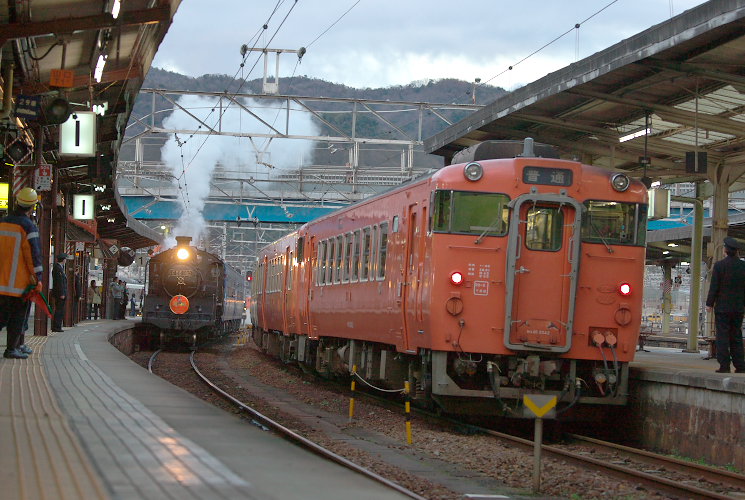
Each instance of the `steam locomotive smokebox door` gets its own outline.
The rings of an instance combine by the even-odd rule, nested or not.
[[[557,194],[539,194],[535,192],[521,196],[511,202],[513,210],[508,246],[506,278],[507,282],[505,336],[504,342],[507,347],[516,350],[535,350],[565,352],[570,349],[578,266],[582,206],[570,198]]]
[[[186,297],[190,297],[194,295],[198,289],[200,284],[200,276],[196,269],[191,264],[176,264],[171,267],[163,278],[162,284],[166,291],[170,296],[177,295],[183,295]]]

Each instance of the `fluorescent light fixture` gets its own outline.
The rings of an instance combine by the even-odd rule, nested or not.
[[[119,14],[121,5],[121,1],[119,0],[114,0],[114,2],[112,8],[112,17],[116,20]]]
[[[659,181],[654,181],[656,182],[652,182],[652,185],[651,183],[650,188],[657,188],[661,186],[661,182]]]
[[[625,142],[645,135],[649,135],[653,132],[651,128],[645,128],[628,134],[619,138],[619,142]]]
[[[687,266],[691,264],[688,262],[682,261],[680,264],[683,266]]]
[[[668,245],[666,246],[673,248],[678,247],[679,245],[675,243],[668,243]]]
[[[670,253],[671,252],[666,250],[661,253],[664,255],[666,255]]]
[[[98,84],[101,82],[102,75],[105,64],[107,60],[108,55],[100,54],[94,72],[94,78]]]

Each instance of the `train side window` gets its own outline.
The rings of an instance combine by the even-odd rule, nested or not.
[[[273,284],[273,260],[268,260],[266,266],[266,293],[271,293]]]
[[[450,221],[452,209],[451,205],[452,197],[452,191],[437,190],[433,195],[433,201],[432,203],[433,209],[431,213],[432,215],[431,230],[438,232],[450,232]]]
[[[398,233],[399,227],[399,216],[394,216],[393,218],[392,229],[392,233]]]
[[[292,289],[293,269],[294,265],[293,264],[293,252],[289,252],[288,254],[289,256],[287,264],[287,283],[286,288],[288,291]]]
[[[367,227],[363,229],[362,250],[361,275],[360,280],[367,281],[369,277],[369,273],[370,257],[372,245],[371,246],[372,241],[371,228]]]
[[[325,284],[326,266],[326,240],[319,242],[319,248],[318,265],[319,267],[317,276],[318,280],[318,285],[322,285]]]
[[[344,236],[344,246],[345,250],[344,257],[342,281],[347,284],[350,280],[351,272],[352,252],[353,248],[353,238],[352,233],[346,233]]]
[[[276,256],[272,261],[272,278],[271,291],[275,293],[278,289],[278,261],[277,263],[278,258]]]
[[[378,271],[378,278],[381,279],[385,277],[385,269],[387,253],[388,235],[388,222],[383,222],[380,226],[380,238],[378,254],[378,261],[377,265]]]
[[[297,241],[297,245],[296,250],[297,260],[299,264],[302,264],[304,257],[304,237],[300,237]]]
[[[556,207],[545,207],[535,206],[530,208],[527,213],[527,219],[525,243],[526,247],[532,250],[557,251],[562,247],[563,229],[563,214],[560,208]]]
[[[375,279],[377,275],[376,272],[377,256],[378,244],[379,232],[379,228],[377,224],[372,227],[372,235],[370,255],[369,266],[369,278],[371,281]]]
[[[355,282],[359,280],[359,270],[361,247],[361,234],[359,229],[353,233],[354,235],[354,243],[352,265],[352,273],[351,280]]]
[[[326,280],[326,284],[333,284],[334,279],[333,272],[335,267],[336,255],[336,249],[335,238],[328,239],[327,262],[327,270],[328,274]]]
[[[273,288],[274,292],[279,292],[281,289],[281,256],[276,256],[274,262],[274,284]]]
[[[344,246],[343,242],[343,238],[341,235],[336,237],[336,243],[337,251],[335,267],[335,276],[334,283],[341,283],[342,270],[343,254]]]

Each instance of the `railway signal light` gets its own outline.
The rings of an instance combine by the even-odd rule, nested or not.
[[[455,285],[460,285],[464,282],[464,278],[461,272],[456,271],[451,274],[450,279],[452,284]]]

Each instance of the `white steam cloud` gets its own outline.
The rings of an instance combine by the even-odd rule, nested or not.
[[[215,168],[220,165],[233,176],[245,179],[269,179],[279,170],[298,169],[303,161],[311,158],[313,141],[292,139],[273,139],[269,144],[265,138],[257,138],[252,142],[246,137],[196,135],[189,137],[188,131],[177,134],[171,134],[161,150],[161,157],[173,175],[179,202],[183,209],[182,215],[164,244],[165,248],[176,246],[175,236],[192,236],[192,245],[197,245],[202,237],[207,224],[203,216],[204,208],[209,196]],[[218,129],[217,123],[221,112],[217,97],[184,95],[176,102],[189,112],[177,108],[163,121],[163,129],[184,131]],[[220,129],[224,132],[240,132],[246,134],[271,133],[269,127],[234,104],[226,109],[227,100],[223,100],[222,115]],[[262,120],[284,133],[287,108],[280,108],[284,101],[252,100],[240,100],[242,104]],[[309,114],[293,110],[290,114],[289,135],[318,136],[318,131]],[[257,155],[253,144],[263,152]],[[260,195],[259,191],[253,191],[253,195]]]

